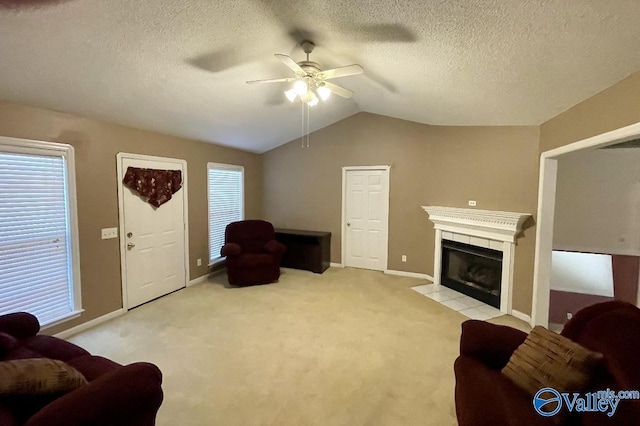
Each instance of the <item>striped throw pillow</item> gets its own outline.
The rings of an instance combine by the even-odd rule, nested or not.
[[[88,383],[79,371],[62,361],[44,358],[33,358],[0,362],[0,395],[38,395],[68,392]]]
[[[595,369],[603,359],[603,355],[589,350],[565,337],[537,325],[525,340],[513,353],[507,365],[503,368],[502,373],[510,379],[519,387],[532,395],[542,388],[549,387],[553,388],[560,392],[579,392],[585,389],[591,379]]]

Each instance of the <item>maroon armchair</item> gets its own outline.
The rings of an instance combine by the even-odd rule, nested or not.
[[[79,371],[89,382],[65,394],[35,395],[1,395],[0,400],[0,425],[54,426],[71,425],[77,426],[124,425],[151,426],[155,424],[156,415],[163,399],[163,392],[161,387],[162,373],[154,364],[140,362],[123,366],[105,358],[91,355],[85,350],[71,343],[51,336],[39,335],[40,326],[36,317],[25,312],[0,315],[0,360],[5,361],[34,358],[48,358],[62,361]]]
[[[280,264],[282,256],[286,250],[285,246],[275,240],[275,233],[272,223],[260,220],[246,220],[231,223],[226,227],[225,236],[225,244],[221,250],[221,255],[226,257],[226,265],[229,284],[240,286],[271,283],[277,281],[280,275]]]
[[[517,387],[501,373],[515,349],[526,340],[527,334],[519,330],[481,321],[470,320],[463,323],[459,357],[455,360],[454,369],[456,378],[455,395],[456,414],[460,426],[541,425],[554,425],[559,420],[554,417],[542,417],[533,410],[532,397]],[[637,366],[640,352],[640,309],[625,302],[613,301],[598,304],[582,309],[566,324],[561,334],[587,348],[604,354],[604,366],[593,379],[586,392],[609,389],[616,390],[640,390],[640,370]],[[640,424],[640,400],[621,400],[614,415],[610,417],[603,413],[588,412],[571,414],[570,423],[587,426]]]

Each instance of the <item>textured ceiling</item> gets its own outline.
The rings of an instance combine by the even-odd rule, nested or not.
[[[272,53],[287,53],[297,60],[305,58],[298,43],[309,37],[318,46],[310,57],[325,69],[355,63],[363,65],[366,74],[333,80],[356,93],[350,101],[335,96],[311,109],[311,130],[324,127],[360,111],[365,111],[429,124],[450,125],[537,125],[640,69],[640,30],[640,6],[637,0],[503,0],[467,1],[331,0],[327,1],[207,0],[34,0],[27,2],[0,0],[0,99],[4,99],[102,119],[140,128],[262,152],[301,136],[301,107],[285,100],[283,85],[246,85],[245,80],[291,76],[289,71]]]

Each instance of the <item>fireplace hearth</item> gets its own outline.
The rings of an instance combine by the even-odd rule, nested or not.
[[[499,309],[502,274],[502,264],[503,252],[453,241],[442,240],[442,263],[440,283],[445,286],[474,298]]]

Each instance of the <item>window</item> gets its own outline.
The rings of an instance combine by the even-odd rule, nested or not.
[[[209,236],[209,265],[221,260],[220,251],[224,243],[226,226],[230,223],[244,219],[243,194],[243,182],[244,168],[240,166],[212,163],[208,163],[207,169],[208,173]]]
[[[75,179],[72,147],[67,145],[14,139],[0,137],[0,314],[21,311],[26,311],[35,315],[43,327],[81,313],[79,265],[75,195]]]

